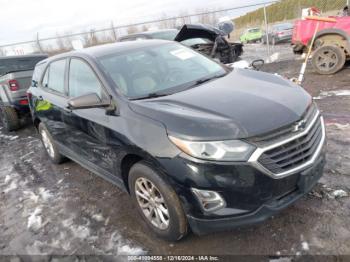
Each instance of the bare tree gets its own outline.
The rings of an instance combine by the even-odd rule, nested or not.
[[[134,26],[135,25],[131,25],[127,27],[127,33],[129,34],[133,34],[138,32],[139,31],[138,27]]]
[[[144,24],[142,27],[142,32],[145,32],[149,30],[148,26]]]
[[[5,56],[5,53],[1,47],[0,50],[0,56]]]

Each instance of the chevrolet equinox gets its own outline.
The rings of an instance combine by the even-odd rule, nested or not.
[[[183,238],[190,229],[197,234],[230,229],[262,221],[288,206],[310,191],[322,175],[325,162],[325,129],[323,119],[311,96],[302,88],[279,76],[245,69],[232,69],[214,61],[178,43],[161,40],[149,40],[111,44],[84,49],[51,57],[37,64],[28,96],[34,124],[38,131],[48,156],[55,163],[60,163],[66,158],[72,159],[94,173],[122,188],[128,193],[149,228],[160,237],[173,241]]]

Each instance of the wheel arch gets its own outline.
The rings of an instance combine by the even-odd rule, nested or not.
[[[341,45],[342,48],[344,48],[347,54],[350,54],[350,35],[346,32],[345,31],[340,29],[333,28],[331,29],[325,29],[320,31],[316,34],[315,41],[316,41],[319,39],[328,35],[334,35],[339,36],[344,39],[344,45]],[[308,45],[309,47],[311,44],[312,38],[311,40],[310,38]]]

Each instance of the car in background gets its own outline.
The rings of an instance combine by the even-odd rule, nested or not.
[[[343,68],[346,62],[350,60],[350,16],[346,16],[342,17],[313,17],[302,20],[296,20],[294,27],[292,41],[293,49],[294,53],[299,54],[306,53],[310,47],[313,36],[317,27],[319,28],[315,37],[315,41],[312,47],[313,51],[312,58],[312,64],[315,71],[320,74],[334,74]]]
[[[275,45],[279,43],[283,43],[291,42],[293,33],[293,24],[289,23],[279,23],[281,24],[276,24],[271,27],[271,29],[268,34],[269,43],[273,45]],[[267,37],[265,33],[262,37],[262,41],[265,45],[267,42]]]
[[[260,42],[262,38],[263,34],[263,31],[259,28],[250,28],[246,30],[245,30],[243,34],[240,37],[241,44],[242,43],[251,43]]]
[[[49,57],[45,54],[36,54],[34,55],[10,56],[0,57],[0,119],[5,130],[8,131],[13,131],[19,128],[22,120],[28,115],[29,111],[28,102],[26,92],[29,87],[30,87],[34,68],[38,62]]]
[[[219,29],[210,25],[198,24],[184,24],[180,30],[172,29],[153,31],[148,31],[129,35],[119,38],[120,42],[150,39],[174,40],[197,51],[215,59],[216,59],[225,64],[229,64],[238,60],[243,53],[243,45],[240,43],[232,43],[225,39],[225,33]]]
[[[198,234],[228,230],[232,228],[260,222],[282,210],[310,192],[322,175],[325,159],[325,128],[322,116],[310,96],[304,89],[281,77],[257,71],[236,68],[232,69],[174,41],[146,40],[103,45],[54,56],[41,62],[36,66],[32,86],[28,91],[33,121],[39,133],[48,157],[55,163],[61,163],[67,157],[79,163],[89,170],[120,187],[131,196],[131,200],[140,215],[134,219],[142,219],[157,236],[173,241],[179,240],[191,230]]]

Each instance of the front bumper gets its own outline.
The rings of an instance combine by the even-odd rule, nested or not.
[[[195,217],[189,214],[187,217],[192,230],[195,234],[204,234],[212,232],[222,231],[247,225],[255,224],[265,220],[284,209],[312,190],[312,189],[323,174],[323,170],[325,163],[325,157],[323,153],[315,163],[314,166],[298,174],[298,181],[295,190],[281,197],[276,197],[265,203],[255,210],[251,212],[240,215],[221,218],[201,218]]]

